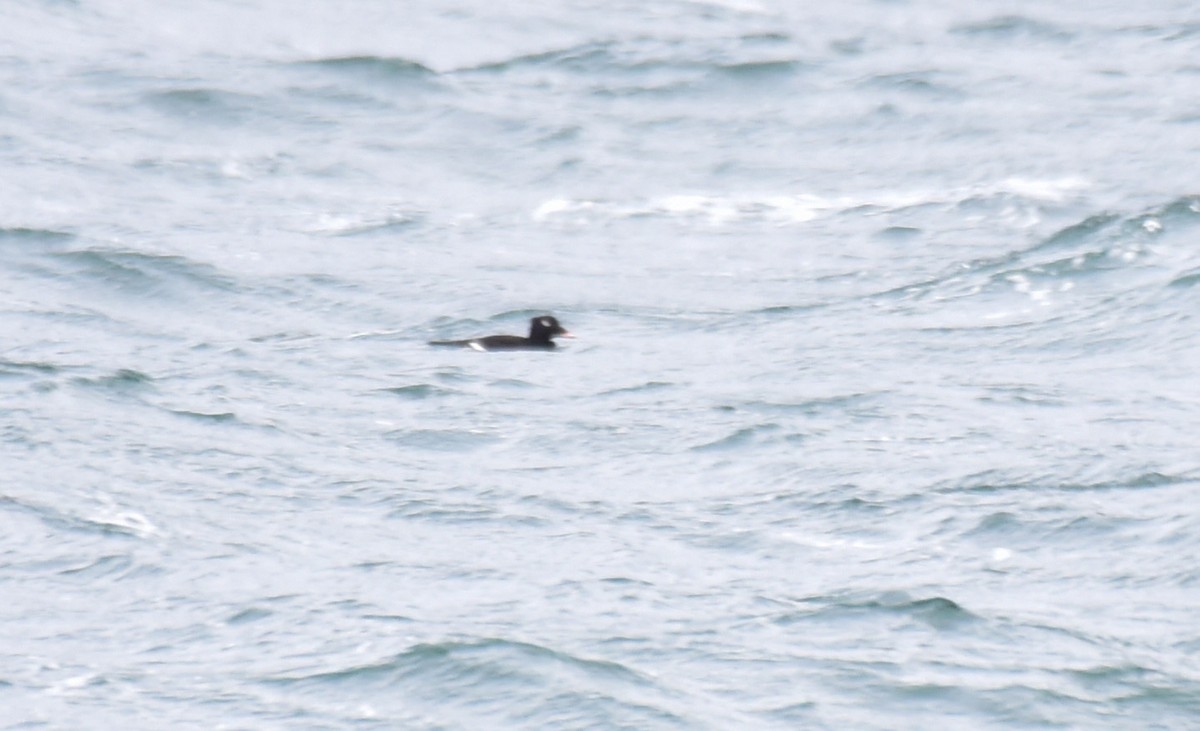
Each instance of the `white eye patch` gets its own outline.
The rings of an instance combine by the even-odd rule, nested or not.
[[[545,318],[540,319],[540,324],[545,327],[549,327],[551,326],[549,320]]]

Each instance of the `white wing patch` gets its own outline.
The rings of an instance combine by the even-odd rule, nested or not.
[[[469,347],[479,352],[485,352],[488,350],[482,344],[477,341],[473,340],[469,342]]]

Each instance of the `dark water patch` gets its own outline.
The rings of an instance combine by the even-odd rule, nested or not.
[[[793,42],[794,38],[791,34],[779,31],[761,31],[743,34],[739,39],[743,42],[750,45],[764,45],[775,46],[782,44]]]
[[[1071,248],[1083,243],[1095,240],[1098,234],[1109,229],[1120,219],[1118,215],[1110,213],[1104,213],[1090,216],[1079,222],[1066,227],[1049,236],[1041,243],[1030,249],[1027,253],[1035,252],[1046,249]]]
[[[60,571],[60,575],[84,578],[98,578],[123,573],[134,563],[129,555],[120,554],[101,557],[86,565]]]
[[[692,447],[690,451],[703,452],[722,451],[740,449],[758,442],[762,435],[778,431],[780,426],[774,423],[764,423],[740,428],[726,436],[716,440]]]
[[[975,39],[988,39],[1007,42],[1023,39],[1034,39],[1064,41],[1074,38],[1075,34],[1057,25],[1020,15],[1002,15],[985,20],[953,26],[949,31],[953,34],[963,35]]]
[[[77,377],[71,380],[75,384],[86,388],[113,393],[125,394],[148,390],[153,387],[154,379],[148,375],[132,369],[120,369],[110,374],[91,377]]]
[[[275,342],[284,343],[309,340],[315,337],[314,333],[303,331],[285,331],[281,332],[273,332],[260,335],[252,336],[248,338],[249,342],[258,343],[271,343]]]
[[[203,423],[216,423],[221,424],[239,422],[238,416],[231,412],[200,412],[188,410],[182,410],[168,409],[169,413],[191,420]]]
[[[370,55],[335,57],[296,62],[294,66],[321,69],[341,75],[367,80],[394,83],[410,84],[415,81],[428,82],[436,77],[437,73],[428,67],[418,62],[400,57],[391,57]]]
[[[904,226],[890,226],[879,231],[874,234],[874,238],[880,240],[901,243],[907,243],[917,240],[924,233],[922,229],[914,227]]]
[[[966,98],[966,93],[942,80],[945,74],[937,71],[913,71],[907,72],[880,74],[873,76],[860,84],[865,87],[881,90],[891,90],[928,97],[953,100],[961,100]]]
[[[828,49],[837,55],[851,57],[862,55],[867,48],[867,39],[861,36],[853,36],[831,40],[828,44]]]
[[[509,378],[505,378],[494,380],[489,382],[489,386],[497,388],[513,390],[525,390],[537,388],[536,384],[521,379]]]
[[[433,398],[449,396],[456,394],[457,392],[451,389],[442,388],[431,384],[420,383],[403,386],[378,389],[383,392],[388,393],[410,400],[423,400]]]
[[[1002,511],[990,514],[978,521],[975,527],[962,533],[964,537],[972,537],[996,535],[1011,536],[1024,531],[1025,523],[1016,515],[1007,511]]]
[[[650,588],[654,586],[653,583],[643,580],[617,576],[619,577],[607,577],[599,579],[601,583],[618,586],[635,586],[643,588]]]
[[[597,393],[596,396],[602,397],[626,394],[632,394],[654,392],[665,390],[678,386],[678,384],[667,382],[650,380],[644,383],[610,389]]]
[[[723,77],[740,82],[753,82],[786,78],[793,75],[805,66],[798,61],[787,59],[777,60],[753,61],[719,64],[714,67],[714,71]]]
[[[23,375],[30,373],[52,375],[61,372],[62,368],[56,364],[43,362],[35,362],[9,361],[5,360],[0,362],[0,377]]]
[[[1165,206],[1154,215],[1167,222],[1176,221],[1183,221],[1193,224],[1200,222],[1200,196],[1183,196]]]
[[[859,602],[852,602],[844,606],[856,610],[881,611],[892,614],[901,615],[923,622],[938,629],[947,629],[978,618],[951,599],[938,596],[921,599],[913,599],[904,592],[885,593],[876,599],[871,599]]]
[[[914,618],[922,621],[937,629],[949,629],[978,618],[952,600],[944,597],[933,597],[914,601],[898,608],[908,613]]]
[[[1197,479],[1195,475],[1174,475],[1151,471],[1139,474],[1126,479],[1093,483],[1071,483],[1060,485],[1059,489],[1071,491],[1103,491],[1133,488],[1138,489],[1162,487],[1193,483]]]
[[[1200,269],[1195,270],[1191,270],[1175,278],[1168,282],[1167,286],[1172,288],[1189,289],[1200,283]]]
[[[200,88],[186,88],[149,92],[142,95],[143,102],[153,109],[169,116],[184,119],[190,123],[229,124],[239,124],[245,122],[262,107],[262,100],[252,95],[218,89]]]
[[[275,614],[273,610],[257,607],[251,607],[239,611],[225,620],[228,625],[238,625],[247,624],[269,618]]]
[[[367,613],[360,615],[363,619],[390,624],[412,624],[420,622],[415,618],[403,615],[387,614],[378,614]]]
[[[500,438],[494,434],[471,430],[453,429],[408,429],[388,431],[384,436],[390,442],[402,447],[425,451],[466,453],[492,446],[500,442]]]
[[[805,314],[828,307],[823,303],[801,303],[799,304],[774,305],[750,311],[746,314],[752,316],[775,317],[784,318],[792,316]],[[735,327],[740,323],[730,323]]]
[[[790,609],[776,616],[774,621],[781,624],[788,624],[819,619],[827,620],[899,617],[923,623],[940,630],[954,629],[964,624],[978,620],[978,617],[949,598],[936,596],[920,599],[914,599],[904,591],[882,593],[876,596],[848,597],[813,597],[799,602],[804,608],[800,610]]]
[[[39,252],[43,252],[66,246],[78,238],[73,234],[56,230],[46,229],[17,227],[13,228],[0,228],[0,247],[12,247],[17,250],[35,250]]]

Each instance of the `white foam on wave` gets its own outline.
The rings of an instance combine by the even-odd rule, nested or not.
[[[996,184],[994,192],[1015,194],[1027,198],[1050,202],[1062,202],[1090,187],[1090,182],[1084,178],[1075,176],[1067,177],[1043,180],[1013,177],[1005,179]]]
[[[410,224],[419,220],[421,215],[412,211],[395,208],[386,208],[382,211],[358,213],[339,212],[318,214],[308,223],[299,228],[306,233],[331,236],[350,235]]]
[[[92,523],[113,528],[144,538],[160,534],[160,529],[141,513],[125,510],[123,511],[106,511],[90,518]]]
[[[1013,196],[1041,203],[1056,203],[1066,201],[1089,186],[1089,182],[1079,176],[1050,179],[1006,178],[998,181],[958,189],[867,192],[858,195],[826,196],[804,193],[782,193],[772,192],[724,194],[672,193],[640,200],[612,201],[557,197],[545,201],[531,211],[531,218],[538,222],[559,221],[584,224],[597,220],[655,216],[693,220],[716,226],[755,221],[784,225],[801,224],[856,208],[876,209],[881,212],[896,211],[923,205],[954,205],[965,201],[1000,196]]]
[[[761,220],[783,224],[806,222],[851,205],[849,199],[828,199],[812,195],[753,194],[731,195],[670,194],[641,201],[620,202],[558,198],[547,200],[532,210],[531,218],[536,221],[564,220],[581,224],[596,219],[617,219],[653,216],[699,220],[712,225],[722,225],[749,220]]]

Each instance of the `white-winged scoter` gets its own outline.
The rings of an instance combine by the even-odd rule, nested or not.
[[[430,341],[429,345],[467,347],[480,351],[507,350],[547,350],[556,348],[553,337],[572,338],[576,337],[562,327],[555,317],[548,315],[531,318],[529,336],[497,335],[454,341]]]

